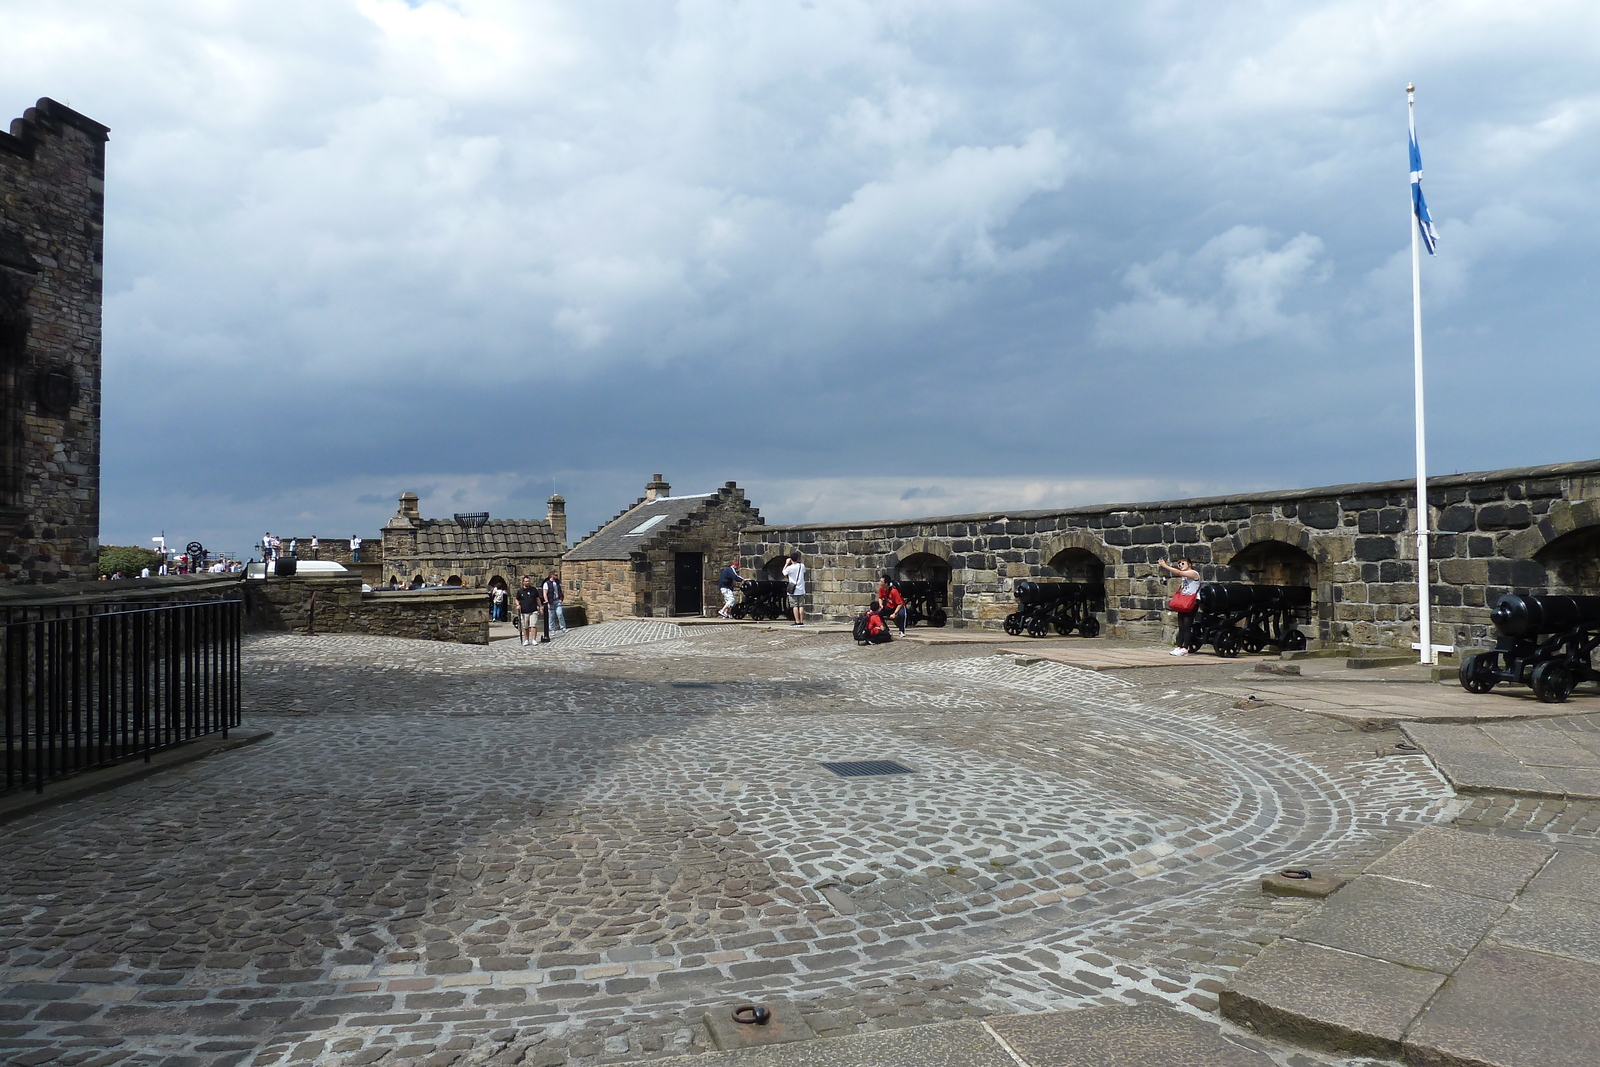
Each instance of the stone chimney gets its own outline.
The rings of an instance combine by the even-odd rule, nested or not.
[[[555,536],[560,542],[564,550],[567,544],[567,522],[564,498],[557,493],[548,498],[547,505],[547,520]]]
[[[385,528],[402,528],[410,526],[420,526],[419,496],[411,491],[400,494],[398,511]]]
[[[645,502],[653,501],[659,498],[669,497],[671,486],[662,480],[662,474],[654,474],[654,480],[646,485]]]

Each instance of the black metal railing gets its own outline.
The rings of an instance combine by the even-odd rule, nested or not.
[[[0,685],[5,721],[5,791],[31,786],[41,792],[46,781],[141,755],[148,762],[151,752],[241,725],[240,665],[241,601],[229,599],[189,603],[68,605],[9,608],[0,613]]]

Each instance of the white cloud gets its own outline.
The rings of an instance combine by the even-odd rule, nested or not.
[[[1271,248],[1272,235],[1260,227],[1236,226],[1206,242],[1198,251],[1186,257],[1170,252],[1153,261],[1128,268],[1122,282],[1136,296],[1095,314],[1094,336],[1100,344],[1117,347],[1175,350],[1218,347],[1274,337],[1291,337],[1304,342],[1312,338],[1315,317],[1311,312],[1285,310],[1285,301],[1309,286],[1326,279],[1329,272],[1321,238],[1302,233]]]
[[[1026,200],[1040,193],[1061,188],[1070,164],[1066,148],[1050,130],[1034,130],[1021,144],[992,147],[960,146],[930,165],[902,164],[891,177],[867,183],[855,191],[850,200],[831,214],[814,247],[824,264],[859,263],[865,261],[899,263],[925,273],[1003,270],[1020,256],[1033,265],[1046,242],[1032,242],[1020,251],[1006,248],[994,237]]]

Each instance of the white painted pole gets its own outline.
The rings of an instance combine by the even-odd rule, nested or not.
[[[1432,641],[1429,566],[1429,536],[1430,520],[1426,484],[1425,417],[1420,276],[1420,245],[1419,224],[1414,207],[1408,204],[1412,254],[1416,479],[1417,581],[1418,588],[1419,662],[1425,664],[1437,663],[1437,651]],[[1414,85],[1407,84],[1408,126],[1414,135]]]

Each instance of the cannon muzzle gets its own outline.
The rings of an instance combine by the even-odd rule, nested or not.
[[[1519,637],[1562,632],[1587,624],[1600,624],[1600,596],[1578,596],[1556,595],[1537,596],[1503,595],[1492,611],[1491,618],[1497,629],[1508,636]]]

